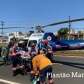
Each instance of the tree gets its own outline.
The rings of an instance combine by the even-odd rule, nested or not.
[[[83,31],[78,31],[78,37],[79,39],[83,39],[84,34]]]
[[[58,30],[58,37],[61,39],[67,39],[69,30],[68,28],[62,28]]]

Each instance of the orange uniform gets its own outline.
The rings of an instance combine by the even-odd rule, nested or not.
[[[32,61],[33,66],[33,70],[37,70],[37,69],[41,70],[45,68],[49,65],[52,65],[52,62],[44,55],[46,54],[40,54],[36,56],[35,56]]]

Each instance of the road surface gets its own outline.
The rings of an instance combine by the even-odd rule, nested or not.
[[[80,77],[79,75],[77,77],[72,77],[72,72],[74,75],[77,71],[79,73],[77,74],[84,74],[84,58],[80,58],[70,57],[55,57],[55,59],[57,63],[53,65],[53,75],[55,75],[54,80],[54,84],[84,84],[84,77]],[[3,65],[1,66],[0,67],[0,84],[31,84],[29,75],[24,76],[20,75],[18,75],[14,77],[12,76],[11,67],[12,66],[7,65],[9,66]],[[63,76],[60,76],[60,77],[56,74],[63,74],[61,75],[65,74],[66,76],[67,77]],[[76,76],[75,74],[74,76]]]

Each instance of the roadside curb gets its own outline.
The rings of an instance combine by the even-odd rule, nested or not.
[[[0,61],[0,66],[4,64],[4,62]]]
[[[84,58],[84,56],[60,56],[54,55],[57,57],[62,57],[73,58]]]

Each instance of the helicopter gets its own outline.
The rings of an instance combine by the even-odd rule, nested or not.
[[[52,47],[53,51],[58,50],[64,50],[71,49],[69,50],[76,49],[84,49],[84,41],[82,40],[76,40],[78,41],[72,40],[68,40],[64,41],[62,40],[58,40],[55,35],[51,32],[44,32],[44,30],[43,29],[50,26],[54,26],[67,23],[69,24],[69,33],[70,35],[71,25],[72,22],[84,21],[84,18],[74,19],[71,20],[69,16],[69,20],[67,20],[63,21],[50,24],[42,26],[31,27],[33,28],[31,29],[35,28],[37,32],[32,34],[29,38],[29,40],[28,44],[29,46],[31,42],[35,42],[33,43],[37,44],[41,41],[39,40],[49,40],[47,41],[51,43],[50,44]]]
[[[36,35],[38,39],[39,37],[38,38],[39,35],[40,34],[43,33],[42,37],[39,39],[37,40],[43,40],[41,39],[46,40],[47,39],[50,43],[53,49],[53,50],[66,49],[77,49],[84,48],[84,41],[78,41],[74,43],[70,44],[69,40],[67,41],[62,41],[57,39],[55,35],[51,32],[44,32],[44,30],[42,29],[52,26],[56,26],[57,25],[64,24],[68,23],[69,25],[69,32],[71,29],[71,23],[73,22],[84,21],[84,18],[74,19],[70,19],[70,18],[69,16],[69,20],[62,21],[58,22],[50,23],[52,24],[42,25],[43,26],[40,25],[33,27],[30,28],[33,29],[35,28],[36,32],[31,33],[28,40],[27,47],[29,44],[29,42],[32,35],[35,36],[35,35],[33,34],[38,34],[38,35]],[[3,34],[3,29],[8,29],[17,28],[15,29],[20,28],[26,28],[24,27],[7,27],[5,28],[3,27],[4,23],[2,20],[1,23],[2,27],[0,28],[2,31],[2,36]],[[70,32],[69,33],[70,35]],[[32,39],[31,38],[31,40],[32,40]],[[33,40],[34,40],[34,39],[33,38]]]

